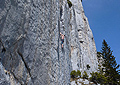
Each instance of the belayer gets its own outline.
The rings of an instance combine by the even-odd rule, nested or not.
[[[65,34],[64,36],[60,31],[61,39],[61,43],[63,49],[64,38]]]

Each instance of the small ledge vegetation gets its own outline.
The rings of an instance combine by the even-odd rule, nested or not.
[[[85,70],[82,76],[81,77],[81,73],[78,69],[77,71],[73,70],[73,72],[72,70],[70,74],[71,78],[75,79],[79,78],[88,79],[89,76],[88,75],[86,71]]]
[[[74,70],[70,73],[71,78],[74,78],[72,79],[76,78],[80,78],[81,77],[81,73],[78,69],[77,72]]]
[[[88,75],[86,71],[84,71],[82,79],[83,78],[84,79],[88,79],[89,76]]]

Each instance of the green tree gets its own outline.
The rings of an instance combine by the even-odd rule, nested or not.
[[[94,82],[96,85],[98,83],[102,85],[105,84],[106,84],[107,79],[103,74],[96,72],[94,73],[93,71],[91,74],[90,81]]]
[[[113,51],[111,51],[110,46],[108,46],[107,42],[104,40],[103,40],[101,52],[101,55],[103,59],[103,64],[102,64],[104,68],[103,72],[104,72],[105,77],[107,77],[107,84],[112,85],[117,85],[119,80],[120,80],[119,70],[117,70],[119,67],[119,65],[117,65],[115,58],[112,54]]]

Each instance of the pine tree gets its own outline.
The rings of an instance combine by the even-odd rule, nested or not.
[[[112,54],[113,51],[111,51],[110,46],[108,46],[107,42],[104,40],[103,40],[101,53],[103,60],[103,64],[102,64],[105,69],[104,71],[103,69],[104,74],[107,78],[107,84],[112,85],[118,85],[119,84],[120,76],[120,75],[117,69],[119,68],[119,65],[117,65],[115,58]]]

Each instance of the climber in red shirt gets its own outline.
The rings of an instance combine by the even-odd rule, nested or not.
[[[64,38],[65,34],[64,36],[60,31],[61,39],[61,43],[63,49]]]

